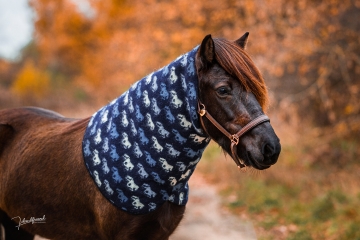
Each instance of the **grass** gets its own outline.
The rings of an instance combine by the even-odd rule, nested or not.
[[[357,161],[359,154],[357,139],[337,139],[328,143],[321,154],[317,149],[310,146],[313,142],[302,143],[297,146],[284,145],[278,163],[267,170],[262,172],[253,170],[246,173],[239,172],[229,156],[225,158],[216,145],[212,143],[204,154],[204,158],[199,167],[200,171],[206,174],[207,178],[218,186],[223,199],[224,205],[237,215],[246,215],[254,222],[259,240],[281,239],[288,240],[327,239],[360,240],[360,192],[359,175],[360,165]],[[336,160],[336,155],[342,157]]]

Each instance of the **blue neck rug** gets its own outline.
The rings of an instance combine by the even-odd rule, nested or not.
[[[83,140],[83,156],[89,172],[102,194],[115,206],[127,212],[134,214],[144,214],[153,211],[166,201],[183,206],[187,203],[189,190],[188,181],[210,140],[208,136],[202,131],[197,113],[198,89],[198,81],[194,61],[198,46],[191,51],[181,56],[173,62],[161,69],[150,74],[133,85],[129,90],[94,114],[87,127]]]

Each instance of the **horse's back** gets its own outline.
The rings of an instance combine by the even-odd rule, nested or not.
[[[24,108],[6,109],[0,111],[0,166],[2,160],[11,156],[13,162],[21,161],[20,159],[37,156],[42,159],[47,155],[57,155],[62,156],[70,154],[73,155],[81,155],[81,149],[82,137],[86,128],[89,118],[83,119],[74,119],[66,118],[55,112],[41,108],[28,107]],[[3,167],[0,172],[5,169]],[[70,153],[72,151],[77,153]]]
[[[30,107],[23,107],[25,108],[4,109],[0,111],[0,156],[4,149],[7,144],[17,135],[21,134],[29,129],[33,129],[37,126],[42,126],[48,124],[52,122],[60,121],[64,121],[64,117],[57,113],[52,111],[40,108]]]
[[[9,125],[15,128],[24,128],[32,126],[33,123],[39,126],[52,122],[60,121],[66,121],[64,117],[58,113],[45,109],[33,107],[25,107],[21,108],[6,109],[0,110],[0,124],[5,125]]]
[[[19,141],[21,139],[28,140],[32,137],[41,138],[49,138],[59,136],[63,138],[64,134],[70,137],[75,135],[65,134],[70,132],[74,133],[78,132],[77,138],[81,137],[87,125],[88,118],[79,120],[77,119],[66,118],[57,112],[45,109],[33,107],[25,107],[21,108],[5,109],[0,110],[0,157],[2,151],[9,142],[13,140]]]

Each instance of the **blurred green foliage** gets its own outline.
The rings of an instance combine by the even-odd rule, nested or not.
[[[256,226],[259,239],[282,239],[291,240],[314,239],[342,239],[347,240],[360,239],[360,231],[359,227],[360,219],[360,187],[358,183],[358,174],[360,167],[357,162],[348,163],[346,168],[338,169],[323,163],[300,165],[301,160],[310,152],[304,151],[299,151],[299,147],[294,147],[285,146],[285,151],[283,151],[277,164],[263,172],[248,169],[249,174],[245,174],[235,170],[235,165],[228,156],[226,160],[219,151],[216,145],[212,144],[205,152],[204,158],[199,167],[201,172],[205,173],[209,180],[219,185],[224,203],[234,214],[247,214]],[[352,143],[348,141],[344,142],[336,141],[333,145],[352,149]],[[292,163],[297,161],[297,165]]]

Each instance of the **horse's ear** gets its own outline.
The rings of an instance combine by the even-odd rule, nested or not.
[[[211,36],[211,34],[208,34],[203,40],[200,46],[200,50],[199,55],[201,59],[201,61],[203,65],[202,67],[206,69],[208,69],[213,64],[215,57],[215,51],[214,42]]]
[[[243,49],[245,49],[246,46],[248,41],[249,32],[246,32],[244,35],[234,42],[237,44]]]

